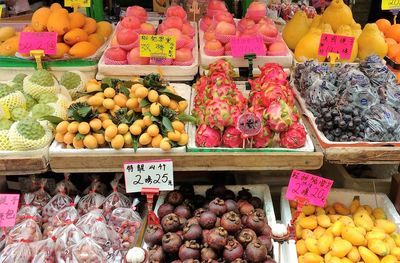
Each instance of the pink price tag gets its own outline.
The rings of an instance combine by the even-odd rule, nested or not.
[[[339,54],[340,58],[343,59],[349,59],[351,56],[352,51],[354,42],[354,37],[323,33],[320,39],[320,43],[318,51],[318,55],[320,56],[324,56],[324,57],[328,56],[328,53],[335,53]]]
[[[232,56],[235,57],[243,57],[248,54],[255,54],[258,56],[265,56],[266,54],[266,48],[262,37],[260,36],[250,36],[248,37],[237,37],[230,40],[231,46]]]
[[[15,225],[16,216],[19,202],[19,199],[20,195],[18,194],[0,194],[0,227],[11,227]]]
[[[296,170],[293,170],[291,176],[286,194],[286,198],[289,200],[304,199],[307,203],[318,206],[324,207],[327,197],[333,184],[332,180],[313,175],[311,174]]]
[[[239,116],[237,123],[237,129],[241,131],[243,135],[250,137],[256,135],[261,131],[262,127],[262,123],[260,119],[256,114],[250,112],[246,112]]]
[[[57,33],[53,32],[21,32],[20,37],[18,51],[21,54],[29,54],[31,50],[43,50],[45,54],[52,55],[56,54]]]

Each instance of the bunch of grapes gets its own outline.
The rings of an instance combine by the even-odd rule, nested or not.
[[[365,135],[364,131],[366,126],[366,118],[361,115],[359,109],[353,105],[344,105],[342,106],[326,107],[322,107],[320,111],[316,115],[316,123],[319,130],[324,133],[324,134],[329,141],[341,142],[356,141],[365,141]]]

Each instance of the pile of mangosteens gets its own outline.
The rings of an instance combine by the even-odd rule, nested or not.
[[[268,225],[261,199],[253,196],[248,189],[243,189],[236,194],[224,186],[214,186],[206,191],[206,197],[195,195],[192,185],[183,185],[177,190],[169,192],[157,212],[160,219],[161,225],[149,225],[144,238],[149,248],[149,263],[177,263],[202,262],[213,263],[222,262],[273,263],[272,255],[273,245],[271,237],[271,229]]]

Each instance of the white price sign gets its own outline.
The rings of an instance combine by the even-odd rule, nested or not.
[[[164,160],[153,160],[137,162],[125,162],[123,166],[124,166],[124,170],[126,190],[127,193],[141,192],[143,188],[157,188],[161,191],[169,191],[174,190],[173,163],[169,158]]]

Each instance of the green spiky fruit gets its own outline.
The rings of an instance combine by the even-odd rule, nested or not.
[[[22,92],[15,90],[10,86],[5,84],[0,84],[0,104],[4,105],[10,110],[15,109],[13,108],[19,107],[26,108],[26,100]]]
[[[42,148],[48,145],[52,139],[52,133],[50,129],[43,124],[38,121],[31,119],[26,118],[20,121],[14,123],[11,127],[9,131],[9,139],[13,144],[13,148],[16,150],[32,150]]]
[[[26,108],[28,111],[31,110],[32,107],[37,104],[37,101],[31,96],[27,94],[24,94],[26,101]]]
[[[33,98],[38,99],[42,93],[50,93],[54,94],[58,93],[59,89],[58,84],[56,80],[52,75],[52,74],[45,70],[37,70],[31,75],[24,78],[23,83],[23,87],[24,93],[31,95]]]
[[[15,83],[11,82],[10,84],[13,89],[19,91],[23,92],[23,87],[22,83]]]
[[[0,150],[13,150],[12,144],[10,143],[9,136],[9,130],[0,130]]]
[[[60,84],[67,88],[69,90],[77,88],[81,83],[82,80],[81,79],[80,75],[74,72],[66,72],[61,76],[60,80]]]
[[[23,73],[20,73],[16,75],[12,81],[13,82],[19,84],[21,84],[22,86],[23,82],[23,81],[27,75]]]
[[[34,119],[37,120],[45,116],[49,116],[54,114],[54,109],[50,106],[47,104],[37,104],[32,107],[30,116]]]
[[[29,114],[30,113],[23,108],[14,108],[11,113],[11,118],[15,121],[16,121],[26,118]]]
[[[44,103],[42,104],[51,103],[57,102],[58,98],[56,94],[48,93],[44,93],[39,96],[38,103]]]
[[[11,117],[10,112],[7,106],[0,103],[0,119],[9,119]]]
[[[5,119],[1,119],[0,122],[0,130],[9,130],[11,126],[14,123],[10,120]]]

